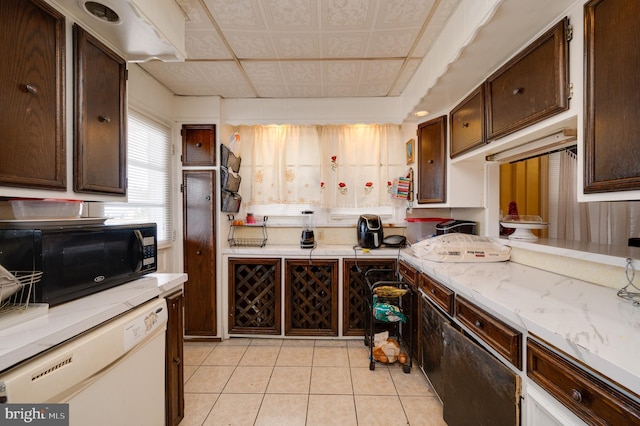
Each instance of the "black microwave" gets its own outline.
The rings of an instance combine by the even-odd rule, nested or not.
[[[33,286],[31,302],[46,303],[52,306],[76,299],[129,282],[143,275],[157,270],[157,225],[152,224],[124,225],[56,226],[43,226],[36,229],[0,229],[0,264],[10,271],[43,271],[42,280]]]

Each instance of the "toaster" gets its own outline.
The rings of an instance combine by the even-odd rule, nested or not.
[[[379,216],[370,214],[364,214],[359,217],[357,225],[357,233],[358,243],[360,247],[369,249],[378,248],[381,246],[383,239],[383,231],[382,222]]]

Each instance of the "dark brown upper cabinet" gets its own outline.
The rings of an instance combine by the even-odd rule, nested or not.
[[[38,0],[3,0],[0,5],[0,48],[3,53],[3,64],[0,68],[0,135],[0,185],[61,190],[66,190],[65,109],[65,17],[45,2]]]
[[[211,124],[184,124],[181,130],[183,155],[182,156],[182,166],[215,166],[215,125]]]
[[[444,115],[420,124],[417,131],[418,179],[418,186],[417,199],[418,203],[444,203],[446,200],[446,130],[447,116]]]
[[[484,85],[481,85],[470,94],[453,109],[450,114],[450,157],[453,158],[471,150],[486,143],[485,135],[484,104]]]
[[[74,56],[74,191],[79,192],[126,195],[126,61],[75,23],[73,28]]]
[[[563,111],[569,109],[568,86],[568,77],[569,71],[568,54],[570,34],[568,18],[565,18],[492,74],[486,81],[486,120],[487,140],[491,141],[508,135]]]
[[[636,0],[593,0],[584,5],[585,54],[584,58],[585,80],[584,145],[585,152],[584,175],[584,193],[636,190],[640,189],[640,99],[640,31],[640,3]]]

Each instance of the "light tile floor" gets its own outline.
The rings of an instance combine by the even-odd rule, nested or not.
[[[369,350],[361,340],[303,340],[234,338],[218,343],[186,342],[184,349],[185,401],[185,417],[180,426],[203,425],[260,425],[264,426],[303,425],[364,425],[368,426],[419,425],[447,425],[442,419],[442,406],[422,373],[416,366],[406,375],[399,364],[377,364],[374,371],[369,370]]]

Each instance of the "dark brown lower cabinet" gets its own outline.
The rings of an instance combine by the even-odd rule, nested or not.
[[[449,319],[433,306],[432,302],[425,297],[422,297],[422,312],[420,326],[420,341],[421,351],[420,366],[425,374],[428,378],[437,394],[443,399],[445,377],[443,363],[445,341],[443,336],[444,324],[450,324]]]
[[[475,342],[467,335],[448,324],[443,323],[444,349],[442,364],[444,374],[442,399],[443,403],[443,417],[448,426],[465,425],[520,425],[520,407],[521,381],[520,377],[495,357]]]
[[[184,270],[188,275],[188,281],[184,284],[185,304],[185,336],[215,336],[217,332],[216,311],[216,267],[215,222],[215,172],[211,170],[194,170],[192,171],[183,171],[184,261]]]
[[[184,296],[181,290],[166,297],[168,312],[168,319],[166,337],[165,383],[165,397],[166,425],[172,426],[178,425],[184,417],[184,383],[183,360],[183,318]]]
[[[277,258],[262,258],[258,259],[250,258],[230,258],[228,262],[229,284],[229,333],[279,335],[281,331],[281,298],[280,294],[281,282],[281,260]]]
[[[587,424],[600,425],[635,425],[640,424],[640,404],[630,396],[630,392],[624,393],[569,359],[567,355],[549,345],[528,338],[527,345],[527,375],[560,402],[568,408]]]
[[[285,334],[291,336],[338,336],[338,259],[285,259]]]
[[[367,293],[365,276],[366,272],[372,269],[387,269],[392,271],[396,269],[396,259],[343,259],[343,335],[348,336],[363,336],[366,324],[365,320],[366,308],[366,301]]]

